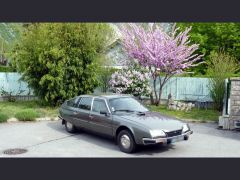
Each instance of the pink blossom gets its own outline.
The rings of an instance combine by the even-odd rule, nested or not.
[[[132,23],[127,23],[129,24],[121,26],[121,31],[123,35],[122,42],[124,48],[130,57],[137,59],[140,64],[146,67],[153,67],[158,69],[162,72],[169,74],[176,74],[183,73],[184,70],[194,65],[194,63],[202,57],[201,55],[193,54],[198,48],[198,45],[196,44],[189,45],[189,38],[188,34],[191,28],[187,28],[185,31],[181,32],[177,35],[177,29],[173,29],[173,32],[170,34],[165,33],[158,25],[153,23],[149,24],[149,30],[147,31],[142,27],[136,24]]]

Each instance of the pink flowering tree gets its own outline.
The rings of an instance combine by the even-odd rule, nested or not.
[[[198,44],[190,44],[189,36],[188,34],[191,28],[187,28],[184,32],[179,32],[178,28],[173,27],[171,32],[169,33],[164,32],[158,24],[154,23],[149,23],[147,28],[137,24],[133,23],[129,23],[127,24],[121,25],[120,29],[122,34],[121,41],[124,48],[127,53],[132,60],[137,60],[140,65],[148,69],[151,76],[153,80],[153,89],[151,95],[151,103],[159,106],[163,88],[167,81],[173,76],[179,74],[184,73],[184,71],[190,67],[196,66],[201,63],[196,62],[201,59],[202,55],[194,54],[194,53],[198,48]],[[159,83],[159,89],[157,89],[157,83]]]

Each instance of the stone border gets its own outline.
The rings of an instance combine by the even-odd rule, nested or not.
[[[40,118],[36,118],[36,121],[19,121],[18,119],[14,118],[12,118],[8,119],[6,123],[22,122],[34,122],[49,121],[56,121],[60,120],[59,117],[54,117],[56,118],[50,117],[44,117]],[[188,122],[191,123],[217,123],[217,120],[216,122],[214,121],[205,121],[201,120],[189,119],[178,119],[181,120],[188,123]]]
[[[179,119],[185,122],[194,123],[215,123],[213,124],[217,123],[216,124],[219,122],[215,121],[206,121],[202,120],[188,119]]]
[[[34,122],[49,121],[56,121],[60,120],[59,117],[43,117],[39,118],[36,118],[35,121],[20,121],[16,118],[12,118],[8,119],[6,123],[22,122]]]

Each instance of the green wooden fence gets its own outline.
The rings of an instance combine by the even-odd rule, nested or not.
[[[171,93],[173,97],[175,100],[194,101],[207,101],[212,102],[212,100],[209,94],[209,79],[207,78],[182,77],[172,77],[167,83],[164,87],[163,90],[162,99],[167,99],[169,93]],[[20,95],[29,95],[27,94],[33,95],[33,91],[28,88],[28,84],[27,83],[20,80],[21,76],[20,74],[16,73],[0,73],[0,89],[3,89],[2,88],[7,91],[12,91],[16,93],[21,90],[25,91]],[[96,91],[100,91],[97,88]]]

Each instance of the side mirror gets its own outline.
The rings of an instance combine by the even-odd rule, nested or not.
[[[106,116],[109,114],[105,111],[100,111],[100,114],[104,114]]]

